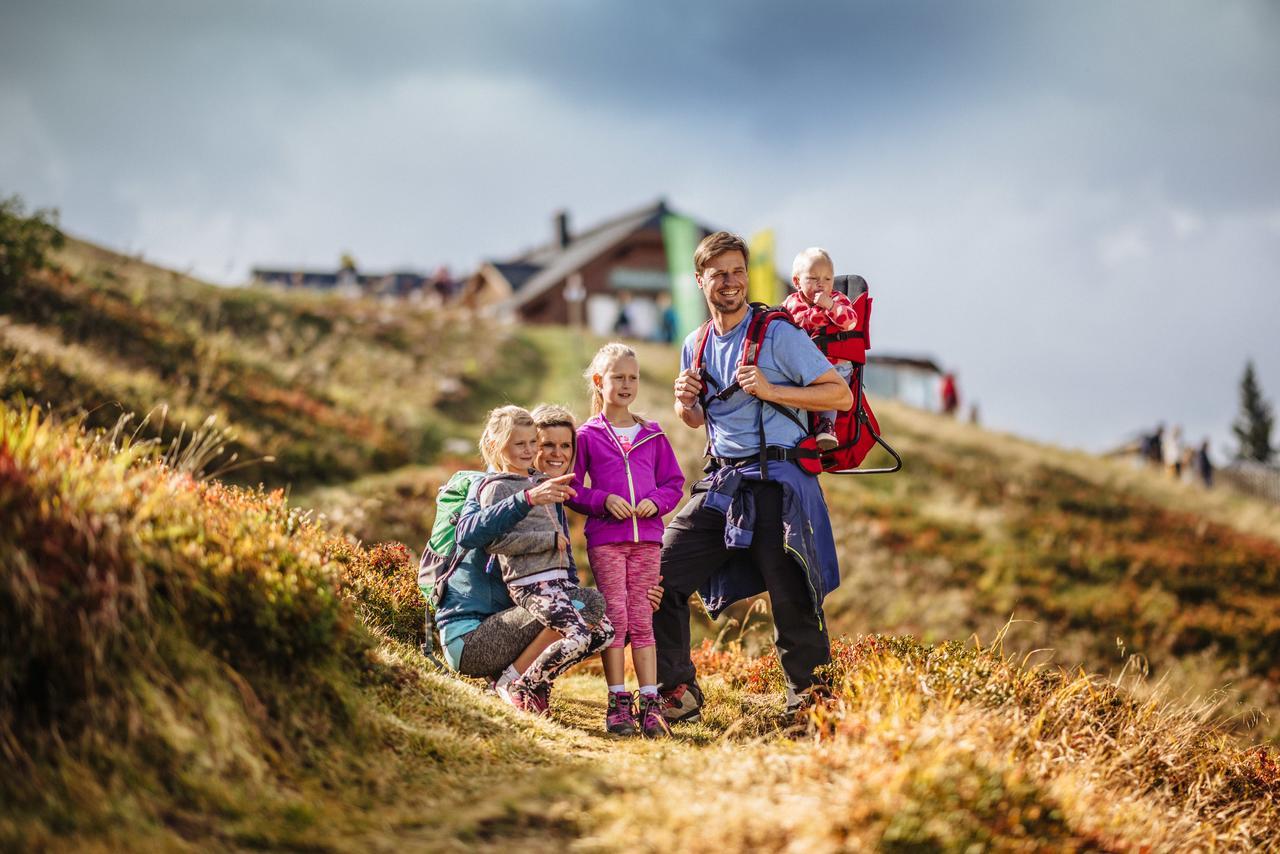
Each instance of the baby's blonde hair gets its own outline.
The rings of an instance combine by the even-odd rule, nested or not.
[[[480,452],[487,466],[491,469],[501,469],[503,465],[502,450],[506,445],[517,427],[535,428],[536,424],[530,413],[524,408],[513,405],[494,408],[489,413],[478,444]]]
[[[827,264],[831,266],[834,274],[834,264],[830,255],[825,249],[818,247],[810,247],[798,253],[793,261],[792,274],[793,279],[797,277],[804,271],[810,268],[814,261],[825,260]]]
[[[583,374],[591,394],[591,408],[593,416],[603,411],[604,405],[602,390],[595,382],[594,378],[597,374],[603,376],[611,365],[619,359],[627,357],[638,359],[635,351],[630,347],[620,342],[611,342],[600,348]]]

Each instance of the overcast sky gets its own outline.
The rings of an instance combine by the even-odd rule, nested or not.
[[[580,227],[660,197],[706,223],[743,232],[775,228],[782,265],[809,244],[828,247],[839,271],[865,274],[877,298],[875,344],[879,351],[929,353],[954,370],[989,425],[1060,443],[1100,450],[1163,418],[1226,447],[1243,365],[1252,356],[1271,400],[1280,395],[1280,4],[1266,0],[1125,2],[735,3],[481,2],[4,2],[0,3],[0,193],[20,192],[31,205],[57,206],[70,232],[227,283],[243,282],[253,264],[332,266],[349,249],[364,268],[452,266],[458,272],[546,240],[556,207]]]

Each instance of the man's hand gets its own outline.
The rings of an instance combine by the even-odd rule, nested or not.
[[[559,503],[576,497],[577,493],[570,485],[574,477],[573,473],[567,473],[557,477],[548,479],[526,491],[526,495],[531,505],[536,506]]]
[[[640,501],[635,507],[635,516],[638,518],[646,518],[654,516],[658,514],[658,509],[655,502],[647,498]]]
[[[646,595],[651,605],[652,609],[656,612],[659,608],[665,591],[660,583],[661,579],[659,579],[659,584],[655,585],[647,590]]]
[[[737,370],[736,379],[745,392],[756,397],[761,400],[774,400],[776,386],[768,381],[758,366],[750,365],[741,365]]]
[[[696,370],[691,367],[682,371],[677,377],[674,384],[674,390],[676,401],[686,409],[692,408],[697,402],[703,386]]]
[[[631,504],[620,496],[615,494],[611,494],[606,498],[605,505],[606,509],[617,519],[622,520],[630,518],[634,515],[635,511]]]

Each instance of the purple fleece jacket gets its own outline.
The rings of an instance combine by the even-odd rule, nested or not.
[[[629,452],[625,454],[604,415],[599,413],[583,424],[577,434],[573,487],[578,497],[566,503],[573,509],[587,516],[585,531],[588,547],[624,542],[662,542],[664,524],[661,517],[675,509],[682,497],[685,480],[674,452],[659,424],[645,420]],[[604,506],[609,494],[617,494],[634,506],[647,497],[658,507],[658,515],[646,518],[615,519]]]

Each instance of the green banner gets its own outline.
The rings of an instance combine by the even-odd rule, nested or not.
[[[676,317],[676,343],[681,342],[691,332],[699,327],[707,317],[706,303],[696,281],[693,260],[694,252],[701,238],[700,230],[694,221],[687,217],[671,214],[663,215],[661,226],[670,275],[672,291],[672,302]]]

